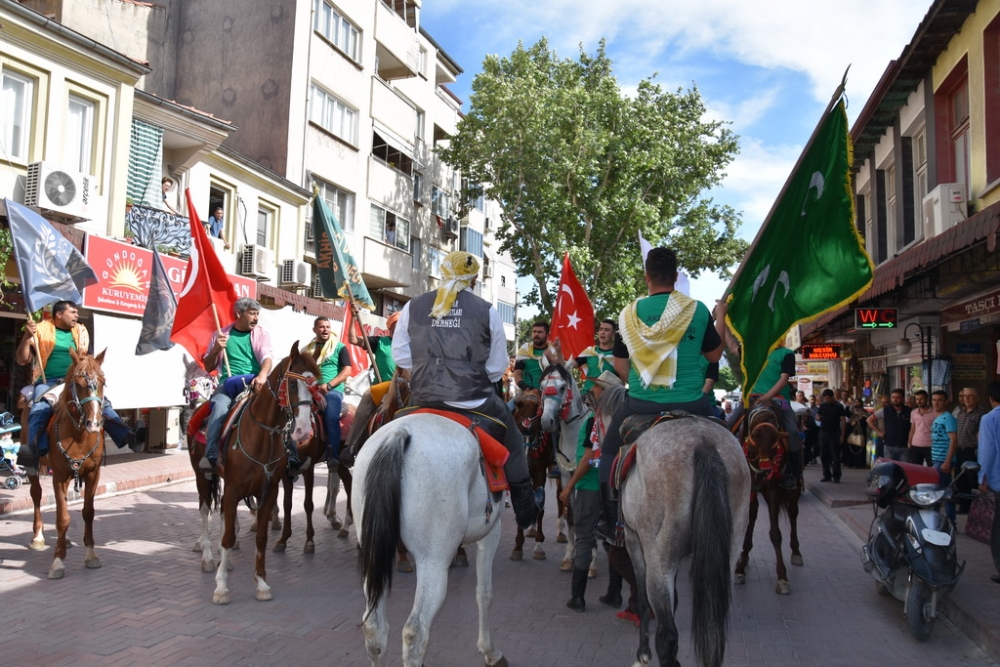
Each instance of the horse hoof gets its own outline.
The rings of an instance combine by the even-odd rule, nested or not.
[[[591,567],[588,572],[588,578],[590,579],[594,579],[596,578],[598,573],[596,568]]]
[[[270,589],[263,590],[257,590],[255,596],[258,601],[269,601],[273,599],[273,595]]]
[[[567,572],[572,571],[573,567],[572,561],[568,559],[561,561],[560,567],[560,571]]]
[[[746,577],[745,573],[736,573],[734,576],[734,580],[735,584],[740,585],[744,585],[746,582]]]
[[[342,527],[339,531],[337,535],[338,538],[344,539],[349,537],[349,531],[347,527]]]
[[[201,552],[202,550],[202,546],[200,541],[197,541],[192,547],[192,551],[195,552]]]
[[[802,556],[799,554],[792,554],[790,560],[792,565],[797,566],[803,566],[804,562]]]
[[[533,559],[538,560],[545,560],[546,556],[545,552],[540,550],[537,550],[533,552]]]
[[[212,603],[218,605],[225,605],[230,603],[231,599],[230,595],[228,591],[222,593],[217,592],[213,594]]]
[[[43,538],[39,538],[31,541],[29,545],[29,549],[37,551],[46,550],[47,546]]]
[[[531,527],[524,532],[524,536],[527,538],[531,538],[535,537],[536,531],[535,527]]]
[[[515,561],[521,561],[523,557],[523,551],[519,550],[514,550],[510,556],[510,560]]]
[[[205,573],[210,573],[216,571],[216,566],[214,561],[202,561],[201,567],[201,571]]]
[[[414,570],[413,566],[408,560],[398,561],[397,571],[403,573],[412,573]]]
[[[563,544],[568,542],[567,538],[565,534],[561,532],[560,531],[557,535],[556,541],[557,543],[561,543]]]
[[[505,657],[501,657],[499,660],[491,665],[489,662],[486,662],[487,667],[509,667],[509,663]]]
[[[48,572],[47,579],[62,579],[65,574],[65,568],[53,568]]]
[[[786,580],[779,580],[776,587],[776,593],[780,595],[789,595],[791,592],[790,583]]]
[[[330,527],[334,530],[338,530],[342,528],[343,524],[341,520],[337,517],[329,518]]]
[[[91,569],[99,569],[102,565],[100,561],[97,557],[93,557],[95,558],[85,560],[85,564],[86,568]]]
[[[273,551],[275,553],[284,553],[286,549],[286,544],[284,543],[279,543],[281,542],[274,544]]]
[[[313,542],[308,542],[304,545],[303,552],[305,554],[315,554],[315,546]]]

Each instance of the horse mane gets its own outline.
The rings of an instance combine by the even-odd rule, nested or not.
[[[548,366],[542,373],[542,379],[546,378],[554,372],[558,374],[565,381],[569,382],[572,378],[568,370],[561,364],[553,363]]]
[[[598,400],[597,411],[600,415],[607,417],[613,416],[624,402],[627,395],[627,388],[623,386],[613,386],[605,389]]]

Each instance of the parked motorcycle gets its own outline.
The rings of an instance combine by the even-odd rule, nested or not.
[[[872,501],[876,515],[869,532],[868,542],[860,549],[863,567],[876,581],[876,589],[881,596],[891,595],[904,602],[904,614],[914,637],[922,641],[930,638],[941,600],[954,588],[966,564],[958,562],[954,526],[941,510],[944,502],[952,498],[954,481],[963,475],[975,475],[980,467],[976,462],[965,462],[949,487],[940,485],[938,472],[933,468],[895,461],[882,461],[869,471],[867,493]]]

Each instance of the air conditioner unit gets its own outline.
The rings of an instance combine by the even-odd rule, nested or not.
[[[458,219],[450,217],[444,221],[442,232],[444,237],[450,239],[454,239],[458,236],[460,224]]]
[[[483,268],[483,275],[484,279],[487,278],[491,278],[493,274],[492,264],[484,264],[482,268]]]
[[[965,185],[960,183],[940,184],[928,193],[923,199],[922,206],[924,226],[924,238],[927,239],[940,234],[966,219],[967,215],[967,209]]]
[[[260,278],[268,278],[270,268],[274,263],[272,250],[264,246],[252,244],[242,245],[240,256],[240,273],[244,276],[250,276]]]
[[[313,279],[310,294],[311,297],[317,299],[327,299],[324,294],[323,291],[320,277],[317,271]]]
[[[51,163],[45,162],[35,162],[28,165],[25,189],[25,205],[58,213],[69,218],[74,222],[97,219],[107,215],[107,207],[97,190],[98,182],[96,178],[75,171],[63,169]]]
[[[308,287],[310,284],[310,267],[308,263],[293,259],[286,259],[282,261],[280,273],[280,283],[283,286],[300,287]]]

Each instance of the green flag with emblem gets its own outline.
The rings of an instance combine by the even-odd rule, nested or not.
[[[374,310],[374,305],[361,274],[361,270],[351,253],[347,238],[323,198],[317,194],[313,199],[313,221],[317,267],[323,295],[328,298],[347,298],[370,310]]]
[[[727,322],[742,344],[741,364],[744,376],[744,397],[748,395],[766,364],[769,353],[782,344],[789,329],[848,303],[869,288],[873,278],[873,266],[854,224],[854,209],[851,179],[852,149],[844,103],[841,98],[826,114],[750,250],[730,288]]]

